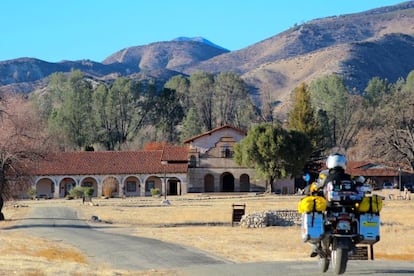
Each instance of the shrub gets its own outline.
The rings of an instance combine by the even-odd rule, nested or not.
[[[90,187],[84,187],[84,195],[88,197],[89,197],[93,196],[94,192],[94,188]]]
[[[150,191],[152,196],[159,196],[160,194],[160,189],[158,188],[152,188]]]
[[[69,195],[70,196],[74,198],[79,198],[83,197],[84,193],[84,188],[82,187],[74,187],[74,188],[70,190]]]
[[[32,187],[28,190],[27,194],[29,198],[34,199],[36,196],[36,189]]]

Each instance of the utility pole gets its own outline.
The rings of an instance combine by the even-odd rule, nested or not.
[[[163,179],[163,187],[164,199],[161,203],[165,205],[170,205],[169,199],[168,201],[167,198],[167,191],[168,187],[167,182],[166,171],[168,163],[168,161],[162,160],[161,163],[163,167],[163,174],[164,172]]]

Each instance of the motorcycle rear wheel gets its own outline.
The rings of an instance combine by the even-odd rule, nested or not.
[[[318,265],[320,270],[320,272],[325,273],[329,268],[329,261],[328,257],[319,257],[318,261]]]
[[[331,255],[332,264],[335,274],[339,275],[345,273],[348,259],[348,250],[343,248],[338,248],[334,250],[332,250]]]

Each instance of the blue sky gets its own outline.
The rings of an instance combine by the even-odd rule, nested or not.
[[[181,36],[193,37],[201,36],[214,43],[230,50],[238,50],[275,35],[291,27],[296,23],[300,24],[316,18],[360,12],[379,7],[397,4],[405,1],[381,0],[211,0],[67,0],[0,0],[0,61],[22,57],[33,57],[52,62],[68,60],[90,59],[96,61],[101,61],[111,54],[126,47],[144,45],[154,42],[171,40]]]

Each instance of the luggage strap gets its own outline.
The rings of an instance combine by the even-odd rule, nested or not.
[[[316,198],[313,199],[313,204],[312,217],[312,221],[311,225],[313,228],[314,224],[314,220],[316,208]]]

